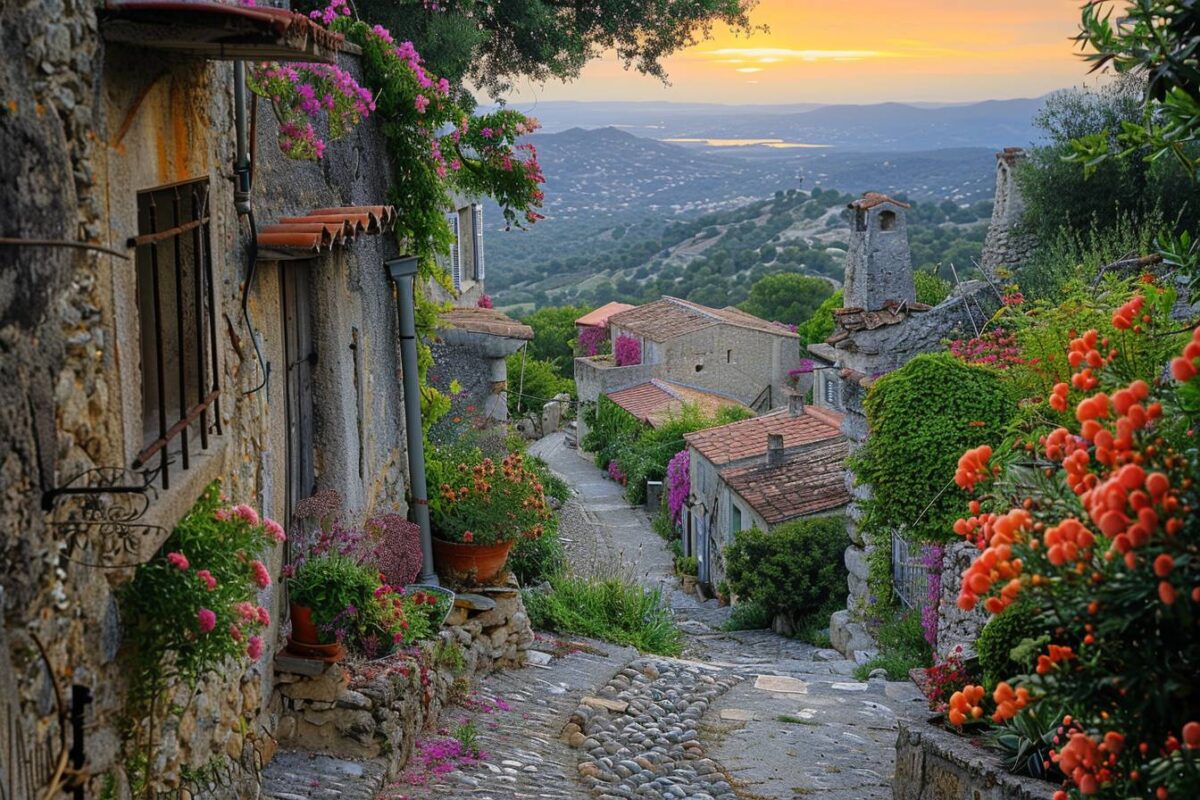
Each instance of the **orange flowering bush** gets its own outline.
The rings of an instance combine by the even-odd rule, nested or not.
[[[955,483],[975,495],[967,516],[955,522],[954,532],[974,542],[981,551],[964,574],[958,605],[968,610],[982,603],[989,613],[998,614],[1020,597],[1030,599],[1051,639],[1038,655],[1034,672],[998,684],[991,700],[991,720],[1007,720],[1034,702],[1065,710],[1070,721],[1049,756],[1067,778],[1056,798],[1200,798],[1200,488],[1196,482],[1199,453],[1196,425],[1200,418],[1200,327],[1179,343],[1168,372],[1160,362],[1138,360],[1159,342],[1142,349],[1141,341],[1161,330],[1137,296],[1113,314],[1113,338],[1089,331],[1072,339],[1066,356],[1073,370],[1069,380],[1055,386],[1045,403],[1065,422],[1026,446],[1015,446],[1001,456],[985,446],[968,451],[959,462]],[[950,701],[949,720],[957,726],[983,718],[989,708],[982,687],[967,687]]]
[[[437,496],[430,499],[430,511],[434,534],[442,540],[470,544],[493,544],[523,539],[537,539],[542,535],[552,514],[545,500],[544,488],[536,472],[525,465],[524,457],[519,453],[510,453],[498,462],[488,456],[473,463],[462,461],[447,471],[438,487]]]

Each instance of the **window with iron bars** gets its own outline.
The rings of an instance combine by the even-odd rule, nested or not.
[[[142,391],[142,448],[134,460],[134,468],[155,471],[163,489],[168,489],[174,468],[189,469],[193,447],[208,449],[210,433],[221,434],[219,403],[219,364],[216,329],[216,306],[212,267],[208,179],[173,184],[138,193],[138,236],[129,242],[136,250],[137,298],[140,332]]]

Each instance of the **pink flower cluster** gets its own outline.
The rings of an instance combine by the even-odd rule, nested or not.
[[[608,331],[605,327],[599,326],[584,326],[580,331],[578,338],[578,347],[580,352],[584,355],[589,357],[597,355],[608,338]]]
[[[637,338],[622,334],[617,337],[614,347],[615,362],[617,366],[629,366],[642,364],[640,341]]]
[[[327,119],[330,139],[339,139],[374,111],[376,106],[371,90],[360,86],[352,75],[336,65],[309,63],[284,64],[264,63],[252,68],[248,83],[252,91],[270,101],[279,123],[279,145],[290,158],[305,160],[322,159],[327,143],[317,136],[313,123],[323,116]]]
[[[482,294],[477,301],[477,307],[485,309],[493,309],[493,298],[488,294]]]
[[[1022,356],[1015,336],[1002,328],[997,328],[972,339],[958,339],[950,342],[950,352],[959,359],[970,364],[991,366],[1001,370],[1027,363]]]

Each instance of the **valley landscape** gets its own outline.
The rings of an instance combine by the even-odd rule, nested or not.
[[[1027,146],[1037,140],[1033,119],[1045,98],[959,104],[751,105],[548,102],[526,110],[540,119],[543,128],[527,139],[536,146],[546,173],[544,220],[527,230],[488,228],[489,287],[499,306],[517,312],[568,302],[597,305],[614,299],[637,303],[667,292],[700,302],[741,302],[756,278],[773,271],[794,271],[840,282],[845,233],[841,213],[847,201],[865,191],[880,191],[915,204],[910,220],[915,266],[952,277],[949,265],[969,274],[981,247],[994,189],[995,152],[1005,146]],[[498,209],[491,208],[488,219],[499,220]]]

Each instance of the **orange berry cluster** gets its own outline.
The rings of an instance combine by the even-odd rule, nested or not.
[[[1078,788],[1081,795],[1088,796],[1097,794],[1102,784],[1112,779],[1117,759],[1124,748],[1125,736],[1115,731],[1108,731],[1100,742],[1085,733],[1077,731],[1071,734],[1068,742],[1059,752],[1051,751],[1051,756],[1065,774],[1069,776]]]
[[[1075,654],[1072,648],[1068,646],[1061,646],[1054,644],[1047,645],[1048,654],[1039,655],[1037,660],[1036,671],[1039,675],[1045,675],[1054,670],[1057,664],[1061,662],[1070,660],[1074,658]]]
[[[961,690],[954,693],[950,698],[947,718],[951,724],[960,727],[968,721],[981,719],[985,712],[980,704],[986,694],[982,685],[967,685]]]
[[[1096,330],[1089,330],[1081,337],[1072,340],[1069,345],[1068,362],[1072,368],[1080,370],[1072,376],[1072,385],[1078,390],[1089,391],[1099,384],[1092,370],[1108,365],[1116,356],[1116,350],[1111,348],[1107,337],[1100,339]],[[1106,349],[1107,355],[1102,354],[1097,347]]]
[[[964,610],[970,610],[974,608],[980,596],[987,594],[996,583],[1004,582],[1003,586],[998,596],[988,598],[984,606],[991,614],[998,614],[1014,602],[1021,589],[1020,577],[1023,565],[1021,559],[1013,558],[1012,545],[1019,540],[1024,540],[1033,526],[1032,516],[1026,509],[1018,508],[998,516],[992,516],[988,519],[972,518],[981,522],[983,529],[983,551],[965,571],[957,603]],[[972,528],[975,523],[960,520],[965,528]]]
[[[1136,295],[1114,312],[1111,321],[1113,327],[1119,330],[1128,330],[1132,328],[1136,334],[1141,332],[1141,323],[1150,323],[1150,315],[1141,313],[1145,299],[1142,295]]]
[[[1197,361],[1200,357],[1200,326],[1193,333],[1192,339],[1185,347],[1181,356],[1174,358],[1171,363],[1172,376],[1179,382],[1184,383],[1191,381],[1197,374]]]
[[[1029,691],[1023,687],[1014,690],[1009,683],[1002,681],[996,685],[992,695],[997,707],[991,719],[998,723],[1012,718],[1033,701]]]
[[[955,483],[961,488],[967,491],[972,491],[978,482],[990,478],[993,473],[988,467],[988,462],[992,455],[992,448],[985,444],[965,452],[959,459],[954,477]]]

